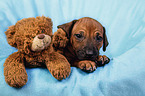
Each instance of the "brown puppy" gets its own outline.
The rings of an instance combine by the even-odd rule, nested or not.
[[[56,50],[60,52],[64,55],[65,55],[69,62],[70,62],[71,66],[74,66],[79,68],[85,71],[89,72],[93,72],[96,68],[98,66],[102,66],[108,63],[109,63],[110,59],[104,55],[102,56],[99,55],[99,51],[102,46],[103,46],[103,51],[105,51],[107,46],[108,46],[108,41],[105,32],[105,28],[97,21],[93,19],[88,17],[85,17],[78,20],[74,20],[68,23],[61,25],[58,26],[59,29],[54,34],[53,44]]]

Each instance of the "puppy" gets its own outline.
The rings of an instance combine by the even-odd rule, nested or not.
[[[99,55],[99,51],[102,46],[103,46],[103,51],[105,51],[107,46],[108,46],[108,42],[107,37],[105,33],[105,28],[97,21],[93,19],[88,17],[85,17],[78,20],[74,20],[68,23],[63,24],[58,26],[58,28],[57,32],[54,33],[53,44],[54,48],[61,53],[67,58],[71,65],[79,68],[87,72],[94,72],[92,71],[96,70],[97,66],[103,66],[108,63],[109,63],[110,59],[107,56],[103,55],[104,56]]]

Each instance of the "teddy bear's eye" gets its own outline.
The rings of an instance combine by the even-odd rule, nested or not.
[[[44,33],[44,30],[42,30],[41,33]]]
[[[28,38],[31,36],[27,35],[25,36]]]

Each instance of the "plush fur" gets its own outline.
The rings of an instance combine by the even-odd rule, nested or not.
[[[50,18],[42,16],[42,17],[31,18],[23,19],[19,21],[14,25],[9,27],[5,33],[6,34],[8,43],[12,46],[18,49],[18,51],[10,55],[6,60],[4,64],[4,72],[5,80],[10,86],[15,87],[21,87],[26,84],[28,76],[27,75],[25,67],[47,67],[50,72],[56,79],[60,80],[64,79],[69,76],[71,70],[70,65],[66,58],[62,55],[57,52],[55,52],[52,46],[53,42],[51,41],[52,33],[52,22]]]

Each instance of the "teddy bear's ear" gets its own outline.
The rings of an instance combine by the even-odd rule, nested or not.
[[[47,17],[45,17],[48,22],[49,22],[51,27],[52,27],[53,23],[52,25],[52,21],[51,18]]]
[[[5,33],[7,38],[7,40],[9,44],[10,45],[14,47],[16,47],[17,46],[15,38],[15,26],[13,25],[9,27]]]

